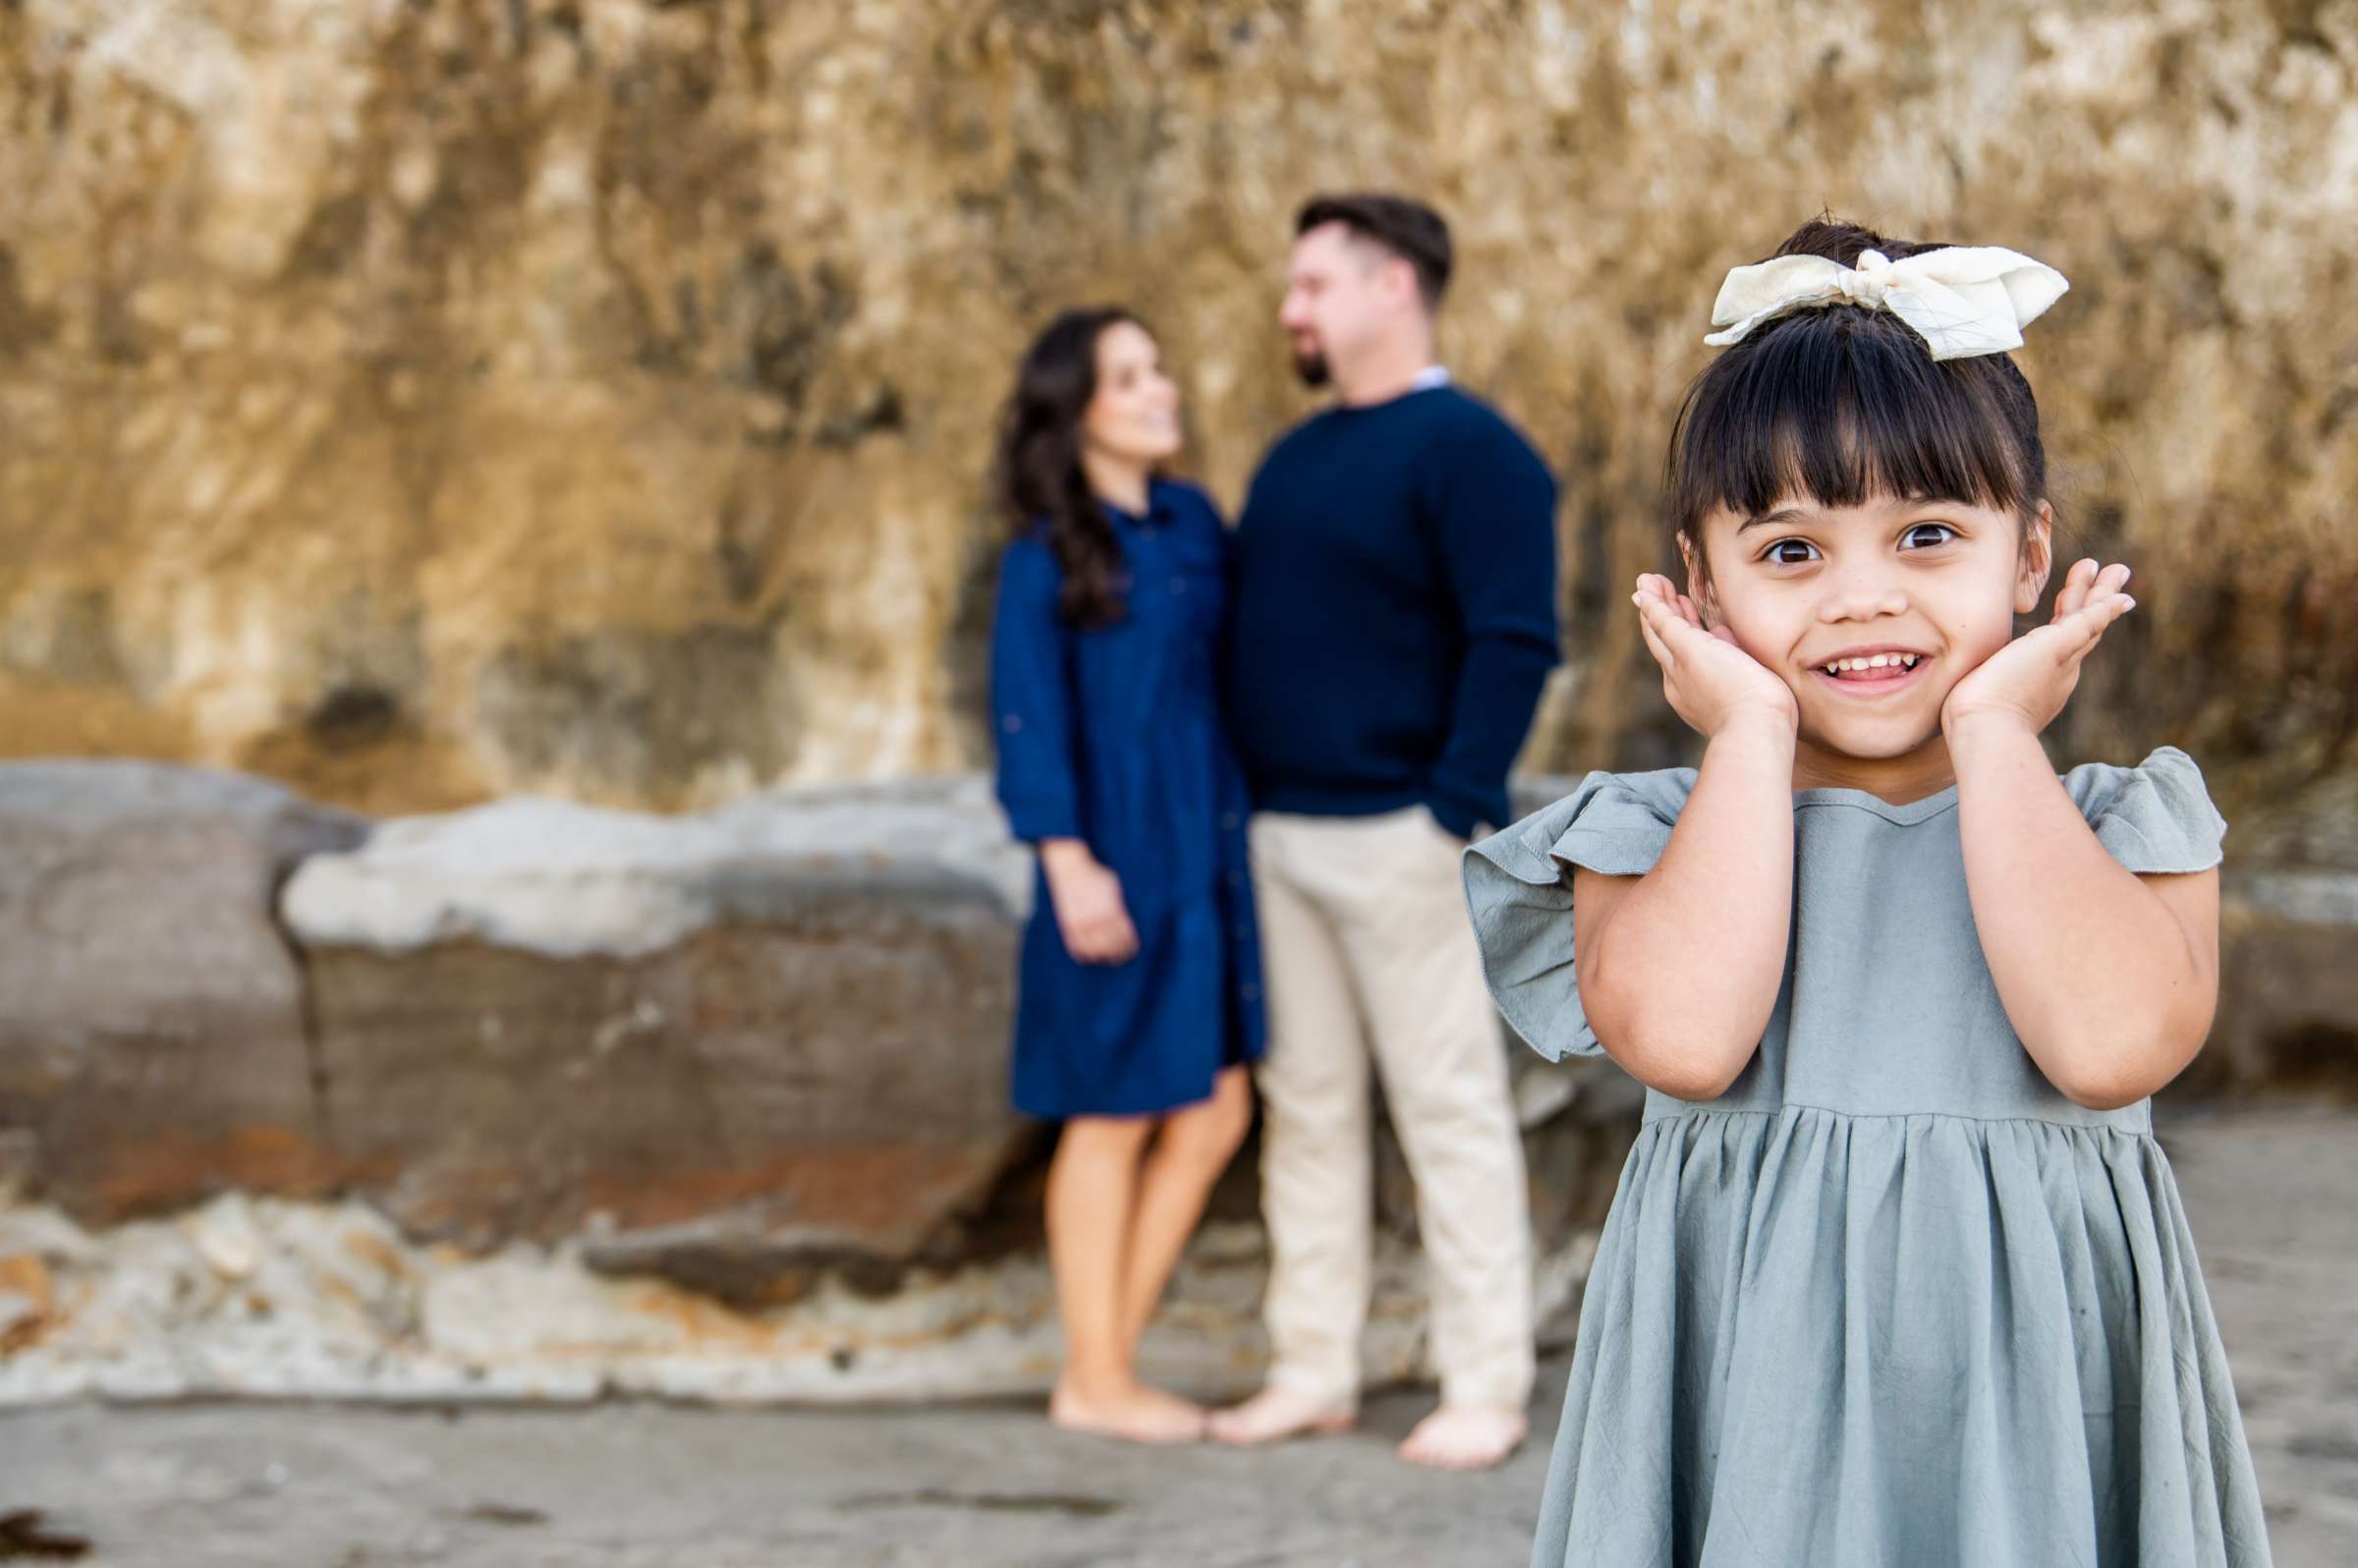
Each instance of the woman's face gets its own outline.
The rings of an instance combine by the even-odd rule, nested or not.
[[[1891,758],[1905,756],[1939,734],[1941,703],[1958,681],[2010,640],[2014,616],[2034,610],[2048,572],[2051,517],[2044,501],[2029,527],[2011,514],[1960,502],[1881,497],[1859,506],[1827,508],[1806,498],[1791,499],[1753,519],[1719,508],[1703,525],[1703,561],[1689,548],[1690,579],[1712,620],[1727,627],[1740,647],[1786,682],[1798,700],[1801,742],[1847,758]]]
[[[1083,416],[1082,434],[1085,447],[1104,457],[1128,464],[1151,466],[1176,455],[1182,444],[1178,387],[1162,372],[1156,341],[1141,326],[1121,320],[1106,328],[1096,339],[1096,389]]]

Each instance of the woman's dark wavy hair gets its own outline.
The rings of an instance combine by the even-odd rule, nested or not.
[[[2047,497],[2046,463],[2033,390],[2009,356],[1997,354],[1935,362],[1922,338],[1888,311],[1846,304],[1798,310],[1762,326],[1714,360],[1690,386],[1672,431],[1664,475],[1671,528],[1701,552],[1703,521],[1719,506],[1751,518],[1788,497],[1808,497],[1826,507],[1857,505],[1879,494],[1952,500],[2030,517]],[[1851,266],[1870,248],[1896,261],[1941,244],[1886,238],[1824,214],[1798,229],[1772,254],[1816,254]]]
[[[1041,331],[1023,358],[1002,416],[994,469],[995,499],[1015,537],[1042,531],[1061,571],[1059,613],[1068,624],[1093,629],[1120,620],[1125,615],[1123,559],[1112,526],[1087,480],[1081,462],[1083,418],[1097,389],[1097,346],[1104,332],[1118,323],[1145,324],[1120,306],[1066,310]]]

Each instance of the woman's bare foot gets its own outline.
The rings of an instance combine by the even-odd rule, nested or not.
[[[1211,1414],[1208,1434],[1216,1441],[1236,1445],[1256,1445],[1308,1434],[1327,1434],[1349,1429],[1355,1424],[1356,1412],[1351,1407],[1273,1384],[1263,1389],[1239,1405]]]
[[[1051,1394],[1048,1410],[1050,1423],[1065,1429],[1140,1443],[1180,1444],[1200,1441],[1206,1435],[1207,1414],[1203,1408],[1176,1395],[1139,1383],[1088,1389],[1068,1378],[1059,1380]]]
[[[1407,1462],[1436,1469],[1462,1471],[1489,1468],[1508,1458],[1528,1435],[1528,1420],[1521,1408],[1476,1404],[1444,1404],[1418,1424],[1397,1450],[1398,1457]]]

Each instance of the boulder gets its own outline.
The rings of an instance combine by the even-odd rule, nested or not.
[[[721,812],[672,819],[532,799],[386,825],[363,848],[310,860],[287,885],[283,916],[307,952],[327,1122],[354,1188],[378,1202],[412,1233],[470,1245],[584,1237],[599,1266],[673,1274],[739,1298],[792,1290],[816,1261],[904,1262],[948,1241],[1032,1135],[1005,1092],[1016,940],[1029,887],[1029,856],[1007,841],[982,782],[973,779],[760,795]]]
[[[2185,1092],[2307,1092],[2358,1097],[2358,871],[2324,868],[2260,870],[2228,878],[2222,905],[2221,998],[2210,1042],[2185,1081]]]
[[[272,920],[276,886],[304,855],[359,844],[366,829],[359,817],[313,807],[262,780],[189,768],[103,760],[0,765],[0,1148],[10,1179],[91,1223],[186,1204],[222,1189],[294,1192],[318,1188],[330,1175],[307,1045],[301,965]]]

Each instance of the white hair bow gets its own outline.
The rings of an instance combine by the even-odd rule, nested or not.
[[[1799,308],[1845,302],[1889,310],[1925,339],[1935,361],[2006,352],[2022,346],[2021,327],[2041,314],[2069,288],[2061,273],[2010,249],[1956,247],[1923,252],[1894,261],[1873,249],[1862,252],[1855,269],[1819,255],[1786,255],[1730,270],[1714,303],[1712,323],[1725,329],[1706,336],[1705,343],[1721,347],[1739,342],[1765,322]]]

